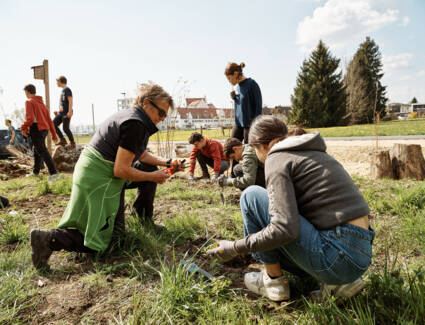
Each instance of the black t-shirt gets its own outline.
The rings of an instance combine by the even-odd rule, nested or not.
[[[68,97],[71,96],[72,98],[72,92],[69,87],[65,87],[62,91],[60,98],[60,104],[59,102],[60,109],[59,114],[64,115],[65,115],[68,113],[69,109],[69,102]]]
[[[146,129],[141,121],[135,120],[129,120],[120,125],[120,135],[119,146],[120,146],[136,154],[142,147],[142,154],[146,149],[147,144],[149,136],[147,134]]]

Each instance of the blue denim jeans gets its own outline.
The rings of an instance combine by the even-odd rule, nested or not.
[[[367,230],[351,224],[344,224],[328,230],[317,230],[304,216],[300,216],[300,232],[297,238],[290,243],[269,251],[256,252],[251,255],[263,264],[273,264],[280,263],[283,269],[296,275],[303,276],[309,275],[324,283],[338,285],[349,283],[360,277],[370,265],[372,254],[372,245],[375,234],[372,229]],[[245,236],[258,232],[270,224],[271,217],[268,212],[269,202],[267,192],[264,188],[257,186],[250,186],[242,193],[240,204],[244,222],[244,232]]]

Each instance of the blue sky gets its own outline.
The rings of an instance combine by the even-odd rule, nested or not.
[[[231,88],[223,74],[226,64],[231,61],[246,63],[245,74],[258,82],[262,90],[264,105],[289,105],[297,74],[303,61],[321,38],[330,48],[332,54],[341,59],[341,66],[348,62],[366,36],[371,36],[379,46],[383,57],[385,76],[382,83],[388,86],[389,101],[407,102],[414,96],[425,103],[425,0],[312,0],[176,1],[167,0],[147,1],[38,1],[0,0],[0,113],[0,119],[17,107],[24,107],[25,98],[22,87],[32,81],[38,88],[38,92],[44,96],[43,82],[33,80],[31,66],[41,64],[43,59],[48,59],[50,67],[51,108],[56,110],[60,92],[54,81],[58,75],[65,74],[74,93],[75,112],[72,124],[91,124],[91,103],[95,105],[96,124],[116,110],[116,101],[124,91],[129,96],[134,96],[137,83],[151,80],[160,84],[171,93],[177,87],[179,79],[188,81],[188,95],[194,97],[207,96],[208,101],[222,107],[230,107],[229,92]]]

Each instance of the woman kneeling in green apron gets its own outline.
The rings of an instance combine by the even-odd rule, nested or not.
[[[53,251],[63,250],[90,253],[104,252],[110,244],[114,229],[118,228],[123,229],[124,223],[124,192],[126,188],[139,188],[133,207],[137,212],[142,223],[153,223],[153,203],[157,183],[162,184],[169,176],[162,170],[158,170],[157,166],[167,166],[167,160],[153,155],[146,150],[149,137],[158,131],[156,125],[165,119],[169,109],[173,107],[173,98],[158,85],[145,84],[140,87],[134,107],[122,110],[108,118],[95,133],[90,143],[82,152],[74,170],[71,196],[65,211],[59,223],[58,228],[49,230],[33,229],[31,233],[32,259],[34,266],[38,269],[49,268],[48,260]]]

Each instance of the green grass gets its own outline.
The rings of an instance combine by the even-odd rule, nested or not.
[[[309,291],[318,287],[316,282],[305,282],[294,276],[290,276],[291,301],[281,304],[271,302],[264,298],[248,296],[241,281],[246,269],[219,264],[203,254],[218,238],[235,239],[243,237],[243,224],[237,200],[239,191],[229,188],[224,189],[225,205],[221,203],[218,188],[209,184],[174,180],[158,187],[156,202],[156,218],[167,227],[167,231],[159,235],[152,228],[141,225],[136,215],[127,210],[125,234],[120,240],[116,239],[106,255],[91,256],[65,252],[54,253],[51,259],[52,270],[48,273],[37,273],[32,266],[28,237],[30,229],[36,224],[35,213],[42,227],[50,228],[56,224],[68,198],[72,183],[71,177],[66,175],[59,182],[49,185],[43,177],[5,181],[1,184],[3,196],[13,197],[12,207],[0,212],[0,324],[54,323],[169,324],[413,324],[425,324],[425,241],[425,184],[416,181],[372,180],[356,177],[355,181],[369,203],[372,214],[372,226],[376,232],[372,264],[364,277],[366,288],[356,297],[346,301],[338,301],[331,297],[322,303],[313,303],[306,298]],[[53,207],[38,211],[20,211],[20,196],[13,194],[23,190],[32,197],[35,206],[48,197]],[[197,274],[189,273],[181,263],[182,259],[191,260],[215,275],[217,279],[210,281]],[[135,199],[136,189],[126,192],[126,202],[131,203]],[[37,284],[39,279],[45,284],[40,288]],[[16,210],[19,214],[10,214],[10,210]]]
[[[380,122],[378,126],[378,134],[381,136],[417,135],[425,135],[425,119],[421,118],[416,119],[387,121],[385,122]],[[357,125],[340,127],[318,128],[306,129],[310,132],[319,131],[323,137],[343,137],[366,136],[376,136],[375,124],[364,124],[362,125]],[[173,141],[187,141],[192,132],[200,132],[199,128],[196,130],[177,130],[169,131],[169,139]],[[231,131],[229,130],[225,130],[225,135],[218,129],[208,129],[203,131],[203,135],[209,138],[218,139],[226,139],[230,137]],[[149,141],[167,141],[167,131],[161,131],[152,137]],[[90,135],[89,137],[81,137],[77,138],[77,143],[88,143],[91,139]]]
[[[425,119],[400,120],[396,120],[383,122],[378,123],[377,129],[380,136],[388,136],[411,135],[425,135]],[[316,129],[309,129],[309,131],[319,131],[323,137],[342,137],[365,136],[376,136],[375,125],[373,124],[364,124],[362,125],[357,125],[341,127],[320,128]]]
[[[68,176],[61,176],[54,182],[49,183],[47,177],[48,176],[45,176],[40,178],[37,184],[37,191],[38,195],[44,195],[49,193],[53,194],[62,195],[69,195],[71,192],[72,184],[72,180],[73,179]]]
[[[28,232],[27,227],[27,221],[23,216],[19,214],[15,214],[8,213],[3,215],[3,216],[0,220],[0,245],[8,245],[13,244],[27,240],[27,236]],[[14,210],[10,212],[15,212]]]

